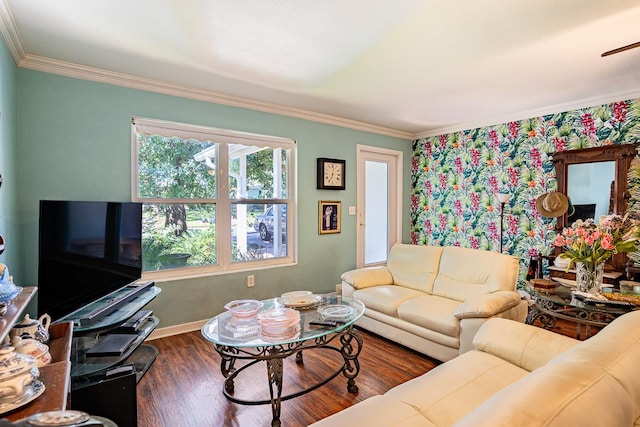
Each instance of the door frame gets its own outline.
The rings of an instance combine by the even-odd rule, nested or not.
[[[403,151],[365,145],[356,144],[356,153],[357,198],[356,207],[357,211],[356,254],[356,267],[361,268],[365,266],[364,261],[365,215],[365,173],[364,162],[368,160],[387,161],[390,165],[388,183],[389,198],[388,205],[388,251],[397,242],[402,241],[403,195]],[[377,264],[367,264],[366,266],[371,266]]]

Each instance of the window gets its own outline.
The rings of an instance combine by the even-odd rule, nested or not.
[[[148,276],[162,270],[170,270],[175,273],[204,274],[208,272],[241,270],[265,266],[289,264],[294,262],[295,223],[293,198],[294,180],[295,140],[135,117],[132,120],[133,170],[133,200],[143,202],[143,270]]]

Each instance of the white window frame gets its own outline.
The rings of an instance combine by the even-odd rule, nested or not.
[[[292,139],[201,126],[140,117],[132,117],[131,131],[132,151],[132,185],[131,192],[133,201],[148,204],[177,203],[192,204],[211,203],[216,205],[216,239],[217,265],[190,267],[144,272],[143,278],[149,280],[195,277],[293,265],[297,263],[297,223],[296,219],[297,151],[296,141]],[[217,161],[216,197],[209,199],[173,199],[140,197],[138,193],[139,187],[138,162],[138,133],[214,142],[218,144]],[[238,203],[253,204],[269,204],[280,203],[284,200],[287,207],[287,256],[240,262],[232,262],[231,243],[231,206]],[[233,143],[290,150],[287,167],[287,197],[280,199],[263,199],[229,198],[228,189],[229,177],[227,168],[228,162],[228,146]]]

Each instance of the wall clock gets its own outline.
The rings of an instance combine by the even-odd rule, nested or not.
[[[345,160],[325,158],[317,158],[317,189],[345,190]]]

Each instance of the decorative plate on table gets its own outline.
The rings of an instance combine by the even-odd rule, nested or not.
[[[575,280],[566,279],[557,277],[551,277],[552,280],[557,282],[561,285],[570,288],[576,288],[577,285]]]
[[[47,426],[67,426],[80,424],[90,420],[90,415],[85,412],[74,410],[61,410],[59,411],[50,411],[37,414],[28,418],[29,425],[46,427]]]
[[[277,298],[278,303],[282,304],[288,307],[296,309],[307,308],[312,307],[318,304],[322,301],[322,295],[309,295],[298,299],[298,300],[294,301],[290,301],[285,298]]]
[[[354,308],[348,305],[336,304],[332,304],[320,306],[316,311],[326,320],[344,321],[350,319],[355,312]]]
[[[45,385],[41,381],[37,380],[33,380],[32,382],[25,387],[25,391],[22,396],[21,396],[13,402],[1,404],[0,407],[0,415],[21,407],[31,402],[44,393],[45,389]]]

